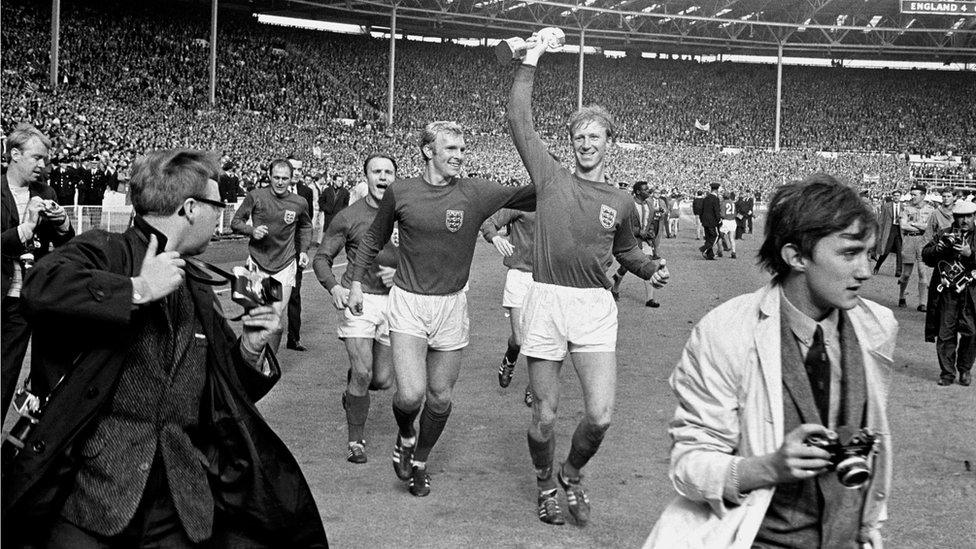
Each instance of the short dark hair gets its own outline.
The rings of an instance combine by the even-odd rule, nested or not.
[[[186,198],[205,195],[208,180],[217,181],[220,173],[218,160],[212,154],[195,150],[175,149],[154,151],[137,158],[133,163],[130,182],[131,201],[135,212],[139,215],[171,215],[179,209]]]
[[[720,188],[721,184],[716,182],[714,182],[710,184],[710,189],[713,190],[717,190]]]
[[[821,239],[846,228],[856,221],[861,221],[861,232],[857,238],[864,238],[877,231],[877,222],[873,210],[864,203],[853,188],[843,184],[828,174],[816,173],[799,182],[790,183],[777,189],[770,202],[764,229],[765,239],[758,253],[758,263],[774,275],[774,280],[780,281],[792,270],[780,254],[783,246],[790,244],[796,246],[802,256],[811,257],[814,247]]]
[[[635,192],[639,190],[641,188],[647,189],[649,187],[649,183],[647,181],[641,180],[635,182],[632,187],[632,190]]]
[[[275,167],[280,166],[286,166],[289,170],[290,176],[294,174],[294,168],[292,164],[288,160],[279,158],[272,161],[268,168],[268,172],[269,176],[273,171]]]
[[[363,168],[364,174],[367,173],[369,163],[374,159],[380,158],[389,160],[393,164],[395,173],[398,169],[398,165],[396,161],[392,156],[385,153],[375,152],[369,155],[365,160],[363,164]]]

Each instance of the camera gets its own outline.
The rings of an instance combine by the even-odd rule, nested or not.
[[[43,201],[44,205],[44,209],[40,211],[40,215],[49,216],[59,211],[60,207],[54,200],[47,199]]]
[[[13,404],[20,417],[7,434],[0,451],[3,463],[7,465],[25,446],[25,442],[40,420],[42,413],[41,403],[40,399],[24,386],[18,389],[14,397]]]
[[[233,270],[234,277],[231,281],[232,287],[232,300],[242,306],[246,313],[256,307],[268,305],[282,300],[282,287],[279,281],[258,270],[255,266],[246,267],[236,266]]]
[[[841,443],[838,435],[811,435],[806,439],[805,444],[823,449],[829,453],[832,467],[836,472],[839,482],[845,487],[854,489],[859,488],[866,484],[872,476],[871,467],[868,459],[874,448],[878,438],[867,429],[861,429],[845,443]]]
[[[945,248],[949,249],[953,248],[961,242],[961,235],[953,231],[944,233],[941,237],[941,245]]]

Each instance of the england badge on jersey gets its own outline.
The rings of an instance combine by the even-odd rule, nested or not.
[[[600,211],[600,221],[602,226],[607,229],[612,229],[616,218],[617,212],[615,209],[608,206],[602,203]]]
[[[286,224],[290,224],[294,222],[295,221],[296,213],[295,211],[287,210],[285,210],[284,215],[284,221]]]
[[[457,232],[463,225],[464,210],[446,210],[446,223],[447,229],[451,232]]]

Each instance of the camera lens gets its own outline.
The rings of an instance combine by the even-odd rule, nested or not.
[[[846,459],[837,464],[836,469],[838,479],[843,486],[850,488],[858,488],[867,483],[871,476],[867,461],[863,458],[858,456],[854,456]]]

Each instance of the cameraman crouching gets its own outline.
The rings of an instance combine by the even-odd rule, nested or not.
[[[971,372],[976,356],[976,285],[973,281],[973,273],[976,268],[974,233],[974,217],[976,205],[971,202],[959,201],[952,208],[953,222],[951,226],[936,233],[933,238],[922,250],[922,259],[933,271],[928,296],[929,307],[926,315],[925,338],[927,342],[935,341],[937,354],[941,372],[938,386],[948,386],[954,383],[957,371],[960,385],[967,386],[971,385]]]
[[[657,548],[726,547],[880,548],[891,479],[890,439],[885,401],[898,324],[890,310],[857,295],[872,273],[868,255],[875,242],[876,218],[854,190],[823,174],[778,188],[770,204],[759,261],[774,275],[771,283],[757,292],[732,299],[708,313],[693,330],[670,380],[679,403],[671,424],[671,480],[680,496],[665,510],[644,546]],[[832,470],[843,452],[815,442],[836,434],[841,444],[854,449],[861,469],[853,475],[843,464]],[[856,445],[862,428],[874,433],[869,444]]]
[[[267,343],[278,325],[278,314],[270,307],[256,307],[243,317],[243,335],[238,338],[220,312],[214,293],[182,258],[204,252],[223,211],[217,184],[219,171],[215,159],[196,150],[155,151],[136,160],[131,179],[132,202],[137,215],[133,227],[121,234],[90,230],[37,263],[24,281],[23,305],[37,329],[40,372],[52,391],[39,395],[44,403],[41,420],[23,440],[23,447],[3,468],[3,546],[71,547],[271,547],[326,547],[326,536],[314,500],[294,458],[253,406],[276,382],[281,372]]]

